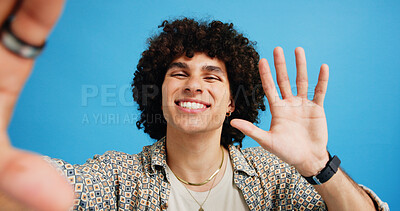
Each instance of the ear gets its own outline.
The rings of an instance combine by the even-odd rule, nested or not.
[[[231,97],[230,102],[230,104],[228,106],[228,111],[226,112],[230,112],[233,113],[235,109],[235,103],[233,99]]]

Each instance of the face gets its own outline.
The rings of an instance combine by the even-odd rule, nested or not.
[[[234,106],[232,102],[228,78],[225,63],[216,58],[211,58],[203,53],[196,53],[193,58],[182,56],[172,61],[166,73],[162,88],[162,108],[164,116],[167,122],[167,130],[174,130],[189,134],[194,133],[201,133],[222,130],[222,126],[227,112],[233,112]]]

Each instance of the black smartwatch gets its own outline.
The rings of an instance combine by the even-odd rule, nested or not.
[[[339,158],[335,155],[333,158],[328,152],[329,156],[329,160],[326,165],[317,175],[309,177],[305,177],[303,176],[310,184],[315,185],[320,185],[328,181],[337,171],[341,162]]]

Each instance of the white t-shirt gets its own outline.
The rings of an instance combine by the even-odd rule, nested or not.
[[[249,209],[240,191],[236,186],[233,181],[233,172],[232,165],[230,161],[230,157],[228,155],[228,160],[230,165],[226,165],[226,169],[222,179],[215,187],[211,189],[210,195],[202,207],[206,211],[222,211],[226,210],[233,211],[248,211]],[[171,170],[167,164],[167,174],[169,178],[171,185],[171,193],[168,200],[168,211],[195,211],[199,210],[200,206],[196,202],[190,195],[183,185],[176,177]],[[198,192],[189,190],[196,199],[200,204],[204,201],[208,193],[208,190],[204,192]]]

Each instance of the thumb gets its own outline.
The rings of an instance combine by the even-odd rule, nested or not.
[[[272,147],[272,135],[270,131],[266,131],[261,129],[250,122],[246,120],[240,119],[232,119],[230,123],[233,127],[239,130],[244,134],[250,137],[256,141],[265,149],[270,150]]]
[[[2,155],[1,157],[0,176],[0,192],[1,192],[20,203],[35,210],[48,210],[54,211],[69,210],[73,203],[73,189],[66,179],[53,167],[40,156],[19,150],[13,149],[9,149],[6,156]]]

